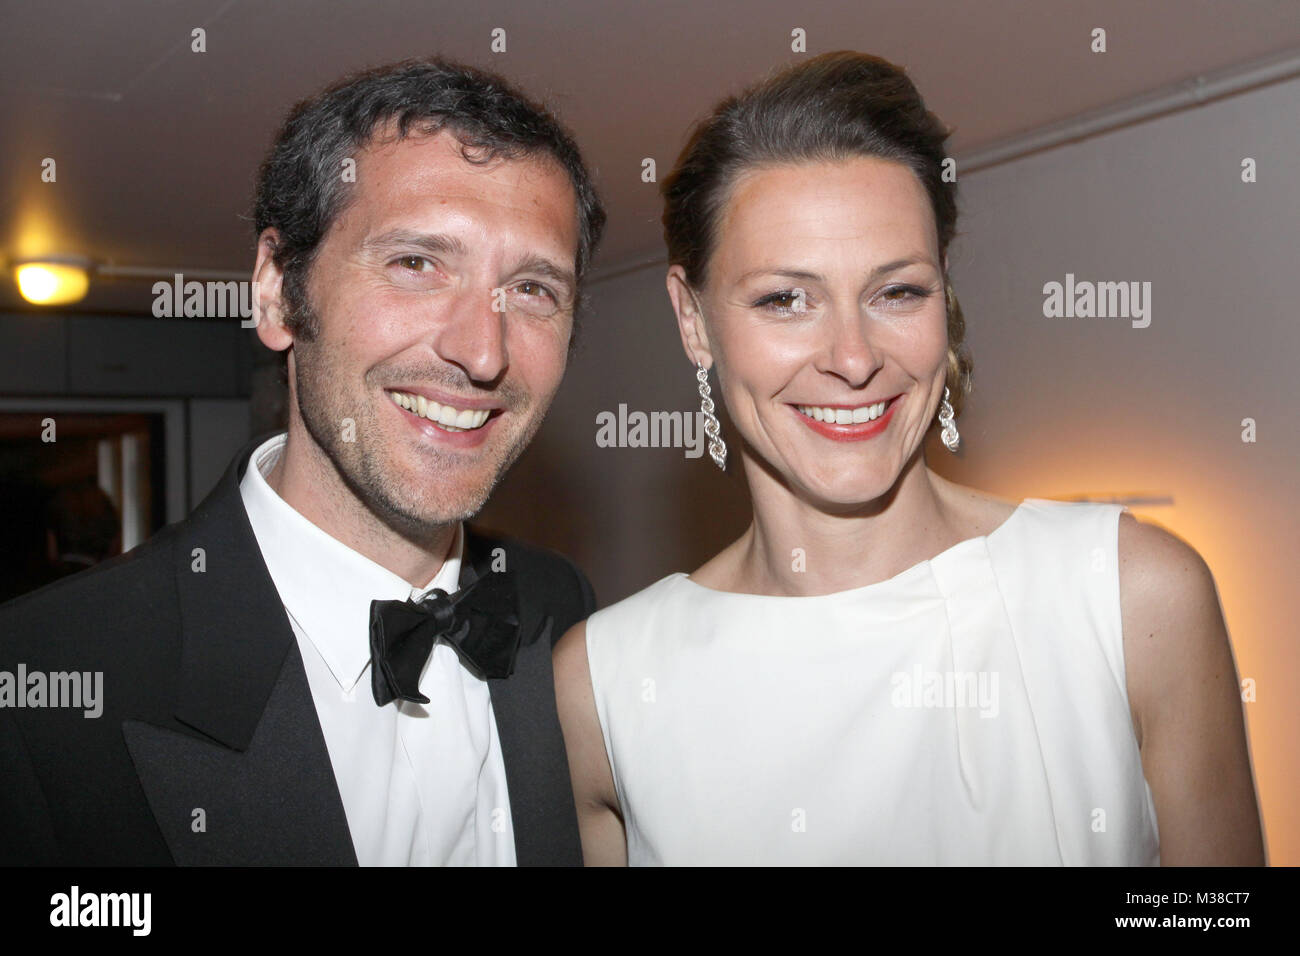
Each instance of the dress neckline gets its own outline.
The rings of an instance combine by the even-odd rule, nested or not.
[[[757,598],[772,601],[812,601],[863,595],[878,589],[909,582],[915,577],[928,570],[931,564],[980,543],[985,544],[998,536],[1017,518],[1029,503],[1038,499],[1024,498],[1016,507],[997,527],[987,533],[962,540],[930,558],[924,559],[889,578],[863,586],[817,595],[779,595],[726,591],[703,585],[693,580],[687,572],[676,572],[669,578],[682,581],[696,590],[721,598]]]

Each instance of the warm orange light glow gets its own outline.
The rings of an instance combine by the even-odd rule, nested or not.
[[[87,294],[89,283],[88,270],[82,266],[60,262],[27,262],[15,267],[15,276],[21,295],[29,302],[39,305],[58,305],[79,301]]]

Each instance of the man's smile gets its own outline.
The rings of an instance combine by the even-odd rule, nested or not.
[[[415,415],[431,422],[448,432],[456,432],[480,429],[492,415],[494,409],[459,407],[429,399],[425,395],[395,390],[384,390],[394,403]]]

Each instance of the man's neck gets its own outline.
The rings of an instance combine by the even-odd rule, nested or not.
[[[449,555],[457,532],[456,522],[438,527],[427,540],[415,542],[393,530],[372,513],[345,483],[331,460],[304,431],[298,434],[291,426],[281,455],[266,479],[271,489],[305,518],[346,546],[401,577],[415,588],[425,587],[435,577]]]

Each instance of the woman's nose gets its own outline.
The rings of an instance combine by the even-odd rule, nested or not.
[[[878,346],[872,341],[871,320],[856,309],[837,309],[826,326],[827,338],[823,371],[837,375],[852,387],[859,387],[865,384],[880,364]]]

